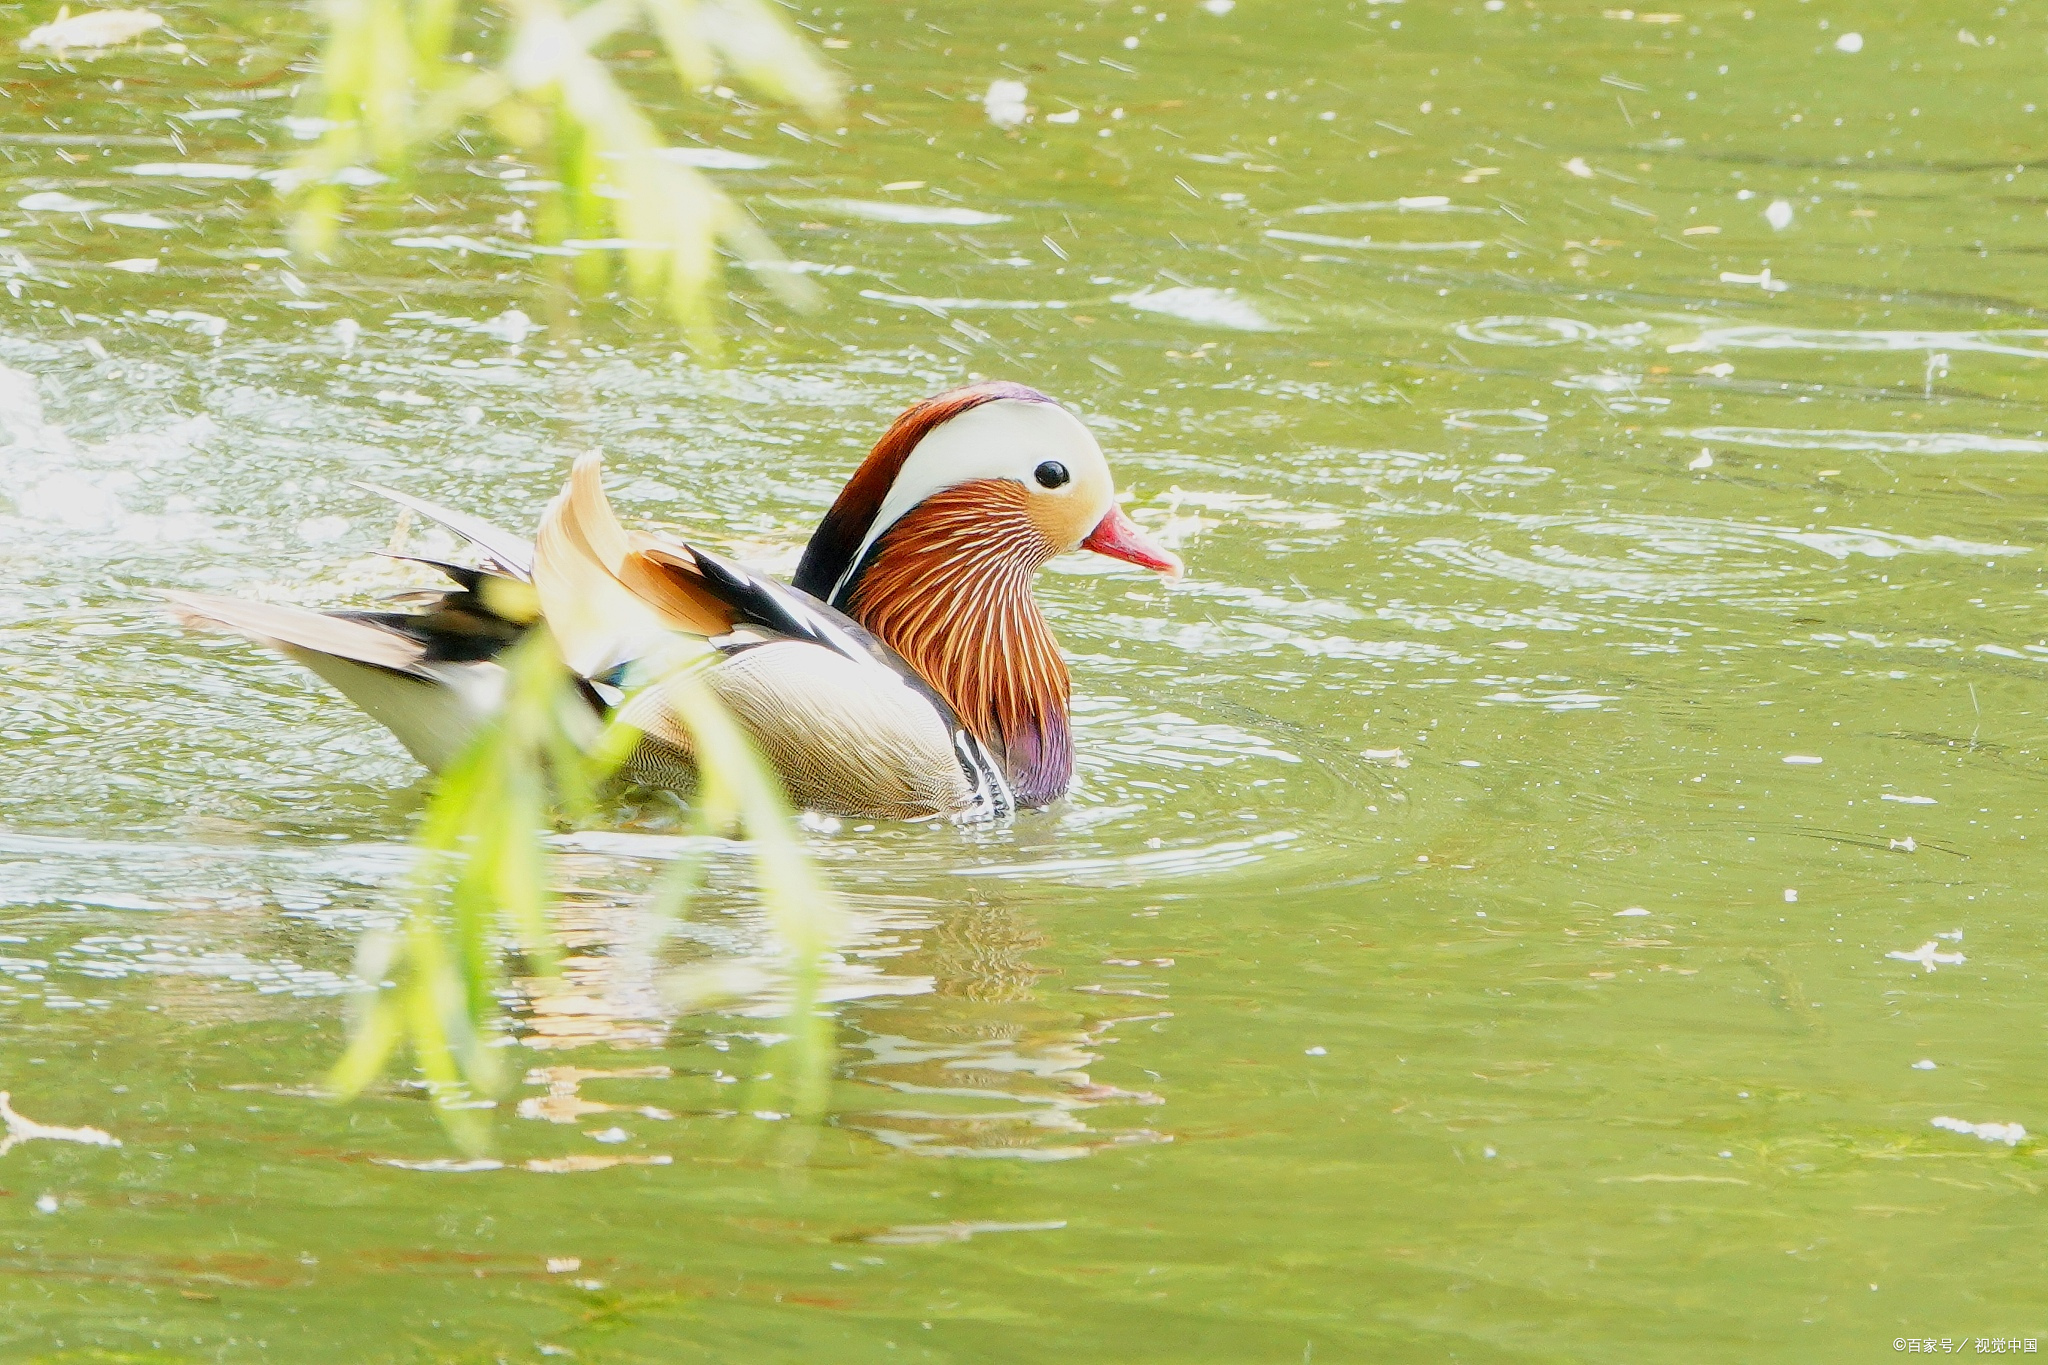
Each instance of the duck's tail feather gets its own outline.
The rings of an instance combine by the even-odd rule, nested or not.
[[[457,588],[429,588],[395,595],[390,601],[423,609],[411,611],[334,611],[327,615],[381,627],[420,643],[427,663],[489,661],[522,637],[540,618],[540,599],[532,583],[479,569],[404,556],[393,556],[439,569],[458,584]]]
[[[424,681],[432,676],[425,671],[427,649],[421,641],[371,620],[331,615],[283,605],[180,591],[164,591],[163,596],[172,604],[173,612],[188,626],[226,627],[264,644],[333,656]]]
[[[358,481],[355,486],[373,492],[444,526],[481,548],[507,575],[529,582],[533,578],[535,555],[534,544],[479,517],[444,507],[428,500],[372,483]]]
[[[732,613],[712,594],[641,553],[649,538],[624,530],[602,489],[600,456],[586,455],[576,461],[569,482],[545,512],[536,540],[534,584],[546,619],[571,667],[586,677],[603,676],[622,663],[670,652],[681,639],[709,640],[731,632]]]
[[[498,709],[504,694],[504,670],[494,662],[437,657],[427,641],[389,624],[387,618],[371,613],[331,615],[287,606],[183,592],[165,592],[175,614],[188,626],[228,628],[301,663],[394,733],[407,750],[428,769],[439,770],[459,753],[480,724]]]
[[[743,569],[694,546],[622,527],[603,492],[600,456],[579,457],[562,494],[549,506],[537,541],[536,582],[548,620],[573,658],[586,657],[593,677],[615,662],[619,639],[668,632],[722,643],[742,631],[771,638],[789,636],[827,645],[859,660],[869,652],[852,621],[808,596]]]

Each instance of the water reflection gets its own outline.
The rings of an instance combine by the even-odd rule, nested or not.
[[[1083,995],[1146,1001],[1143,1011],[1106,1017],[1061,1003],[1075,993],[1033,958],[1048,942],[1024,911],[978,895],[961,904],[856,894],[855,930],[829,965],[821,996],[841,1006],[844,1124],[882,1143],[925,1155],[1064,1159],[1112,1145],[1165,1140],[1153,1128],[1089,1111],[1162,1102],[1159,1096],[1094,1082],[1088,1071],[1122,1026],[1169,1017],[1164,988],[1088,987]],[[44,909],[46,922],[17,918],[0,963],[0,1009],[108,1009],[123,986],[144,982],[147,1008],[190,1025],[245,1025],[278,1016],[279,1000],[333,998],[353,988],[346,964],[355,934],[390,911],[365,911],[360,881],[383,881],[403,865],[403,850],[287,846],[253,849],[97,844],[13,836],[0,880],[17,906]],[[750,1062],[692,1068],[693,1076],[729,1090],[725,1107],[680,1102],[674,1066],[592,1063],[609,1054],[694,1049],[772,1059],[756,1031],[785,1008],[784,960],[768,926],[730,884],[720,885],[665,940],[646,919],[651,865],[677,851],[677,839],[617,833],[567,837],[560,979],[516,982],[512,1039],[524,1050],[561,1058],[529,1069],[515,1117],[583,1129],[598,1151],[629,1137],[616,1121],[748,1116]],[[1053,878],[1072,884],[1145,876],[1145,867],[1030,862],[958,866],[961,876]],[[722,993],[694,1010],[670,988],[678,965],[697,983],[715,977]],[[140,863],[159,873],[152,900],[102,889]],[[592,1097],[591,1082],[637,1082],[632,1103]],[[1182,871],[1212,870],[1232,863],[1214,849],[1181,860]],[[104,928],[78,917],[89,906]]]
[[[1046,942],[1021,913],[978,897],[963,908],[930,903],[908,905],[855,895],[855,930],[829,964],[820,995],[839,1004],[843,1077],[853,1085],[836,1103],[840,1123],[888,1145],[930,1156],[1012,1155],[1033,1161],[1083,1155],[1101,1146],[1158,1139],[1147,1127],[1089,1121],[1083,1113],[1103,1106],[1156,1103],[1158,1098],[1097,1084],[1086,1073],[1117,1024],[1050,1004],[1064,993],[1031,958]],[[640,904],[591,899],[574,914],[563,982],[531,989],[519,1019],[518,1040],[527,1048],[555,1051],[598,1045],[650,1048],[709,1041],[717,1051],[772,1060],[780,1053],[746,1046],[755,1026],[736,1020],[776,1018],[787,1003],[779,982],[785,965],[767,926],[742,905],[706,905],[678,930],[693,983],[713,980],[738,996],[703,1013],[683,1012],[661,981],[676,954],[654,954]],[[584,1097],[582,1085],[592,1079],[666,1079],[668,1069],[591,1070],[571,1064],[537,1068],[526,1080],[547,1086],[546,1095],[521,1100],[518,1115],[564,1125],[614,1111],[660,1120],[675,1117],[667,1103],[616,1106]],[[713,1086],[731,1086],[730,1107],[693,1110],[707,1117],[745,1117],[759,1091],[746,1071],[713,1064],[708,1071]]]
[[[909,961],[931,972],[933,996],[886,1010],[852,1014],[846,1042],[849,1074],[888,1092],[891,1098],[860,1103],[840,1121],[894,1148],[926,1157],[1003,1157],[1032,1161],[1069,1159],[1112,1145],[1167,1140],[1155,1130],[1089,1114],[1106,1105],[1159,1104],[1160,1096],[1095,1083],[1086,1069],[1113,1040],[1118,1025],[1172,1016],[1163,1011],[1129,1018],[1093,1019],[1058,1004],[1063,994],[1058,972],[1034,965],[1031,954],[1047,942],[1022,913],[978,895],[968,905],[943,914]]]

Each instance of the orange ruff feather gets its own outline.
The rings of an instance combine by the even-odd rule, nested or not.
[[[1062,794],[1072,778],[1072,749],[1068,717],[1070,678],[1057,644],[1031,592],[1032,577],[1057,551],[1027,516],[1025,489],[1010,480],[981,480],[946,489],[927,498],[883,536],[853,589],[848,614],[896,651],[952,705],[966,727],[1004,756],[1019,798],[1027,804],[1043,804]]]

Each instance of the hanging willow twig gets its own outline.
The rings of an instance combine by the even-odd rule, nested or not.
[[[326,130],[280,184],[297,202],[292,236],[299,251],[326,256],[337,246],[346,193],[370,168],[401,181],[427,149],[482,124],[552,169],[558,186],[536,229],[544,244],[575,251],[577,282],[593,289],[609,284],[615,247],[628,292],[663,304],[704,351],[714,347],[720,245],[757,267],[785,298],[805,302],[809,289],[736,206],[695,169],[667,155],[658,130],[597,53],[604,44],[635,26],[653,31],[686,91],[725,76],[822,117],[837,106],[835,81],[759,0],[502,0],[491,6],[456,0],[327,0],[327,37],[314,107]],[[541,626],[500,658],[508,673],[505,706],[440,776],[422,820],[402,925],[364,940],[350,1044],[330,1079],[337,1094],[355,1096],[409,1049],[455,1139],[473,1151],[485,1145],[487,1104],[507,1083],[498,1059],[508,949],[543,979],[558,973],[547,835],[557,812],[585,820],[639,737],[628,728],[599,722]],[[815,1006],[821,960],[836,937],[838,908],[798,841],[781,784],[709,689],[671,671],[652,679],[691,734],[699,775],[692,825],[699,834],[745,836],[769,921],[789,964],[792,1003],[786,1033],[796,1057],[775,1070],[792,1078],[794,1113],[822,1113],[832,1040]],[[659,914],[681,914],[702,876],[703,858],[684,857],[653,896]],[[479,64],[454,51],[458,34],[482,30],[488,13],[503,44],[496,61]],[[610,238],[605,248],[577,251],[576,242]]]
[[[556,809],[575,819],[595,814],[603,786],[629,757],[641,737],[630,725],[599,723],[542,626],[502,656],[509,677],[505,705],[440,775],[414,841],[417,853],[401,925],[366,936],[357,956],[358,986],[348,1048],[330,1076],[331,1089],[352,1099],[388,1069],[402,1045],[410,1050],[454,1139],[471,1152],[486,1146],[488,1103],[507,1086],[499,1050],[507,948],[517,950],[534,976],[558,975],[547,836]],[[791,1000],[787,1028],[792,1113],[813,1117],[822,1113],[833,1045],[817,1006],[820,965],[839,934],[840,909],[794,835],[792,814],[780,782],[712,691],[689,675],[702,658],[649,674],[648,685],[662,686],[665,708],[689,729],[698,769],[692,830],[709,838],[737,832],[747,841],[769,924],[789,964]],[[685,856],[655,892],[652,907],[662,923],[684,912],[702,879],[704,859]]]
[[[837,109],[838,86],[826,69],[759,0],[502,0],[502,55],[493,65],[457,60],[455,36],[486,7],[452,0],[328,0],[328,34],[313,106],[326,130],[279,185],[297,201],[293,238],[300,252],[327,257],[336,248],[346,192],[366,168],[401,177],[423,151],[480,120],[509,145],[548,162],[556,177],[552,203],[535,224],[543,245],[576,252],[578,283],[599,288],[612,276],[611,253],[617,250],[629,293],[664,305],[701,351],[714,351],[719,246],[726,246],[793,305],[811,302],[812,286],[791,270],[751,219],[698,170],[671,156],[655,125],[598,54],[600,46],[634,27],[653,31],[686,93],[725,76],[822,118]]]

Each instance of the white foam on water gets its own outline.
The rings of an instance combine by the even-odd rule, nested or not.
[[[1017,127],[1029,119],[1028,87],[1024,82],[1012,79],[999,79],[992,82],[982,100],[985,115],[996,127],[1007,129]]]
[[[752,154],[720,147],[675,147],[662,149],[658,154],[662,159],[698,169],[717,170],[757,170],[769,168],[775,163],[768,159]]]
[[[263,168],[255,165],[240,163],[181,162],[177,163],[146,163],[114,168],[121,173],[149,177],[234,181],[254,178],[262,173]]]
[[[60,53],[72,49],[95,49],[120,45],[162,26],[165,21],[160,15],[141,9],[89,10],[72,16],[66,7],[60,8],[59,17],[30,31],[20,44],[22,50],[44,49]]]
[[[177,310],[149,309],[143,315],[152,321],[168,325],[180,325],[182,330],[192,334],[208,336],[217,339],[225,333],[229,324],[225,317],[194,310],[183,309]]]
[[[104,203],[76,198],[63,192],[47,191],[29,194],[19,201],[18,207],[25,211],[34,212],[86,213],[107,207]]]
[[[1940,944],[1935,940],[1930,940],[1911,952],[1893,950],[1885,955],[1887,959],[1914,962],[1924,967],[1927,972],[1934,973],[1940,965],[1960,965],[1968,960],[1961,952],[1947,953],[1939,951]]]
[[[1409,196],[1391,200],[1305,205],[1292,211],[1298,216],[1376,212],[1488,214],[1494,211],[1482,207],[1456,205],[1445,195]]]
[[[304,519],[295,528],[297,536],[306,543],[315,545],[330,543],[346,535],[351,524],[348,518],[336,515]]]
[[[2008,1146],[2015,1146],[2027,1137],[2027,1130],[2019,1123],[1972,1123],[1966,1120],[1947,1116],[1938,1116],[1930,1121],[1932,1126],[1961,1134],[1973,1136],[1986,1141],[2000,1142]]]
[[[1606,703],[1618,700],[1617,696],[1580,691],[1540,692],[1511,691],[1492,692],[1484,700],[1492,703],[1537,705],[1555,712],[1603,709]]]
[[[991,299],[949,297],[931,297],[893,293],[863,288],[860,297],[878,301],[918,308],[938,314],[967,310],[1059,310],[1070,306],[1062,300]]]
[[[100,477],[89,477],[79,471],[61,470],[47,476],[17,495],[17,504],[20,515],[29,521],[76,530],[108,530],[119,524],[126,512],[111,484],[115,481]]]
[[[1269,239],[1343,249],[1400,252],[1468,252],[1480,250],[1491,244],[1484,241],[1440,241],[1376,240],[1370,237],[1351,238],[1279,229],[1269,229],[1263,234]]]
[[[447,1158],[416,1161],[393,1158],[372,1158],[373,1164],[420,1172],[437,1173],[467,1173],[503,1170],[506,1166],[502,1161],[488,1158],[459,1159]]]
[[[542,328],[520,309],[510,309],[482,324],[479,331],[512,345],[519,345],[535,332]]]
[[[20,1114],[12,1107],[8,1091],[0,1091],[0,1124],[4,1124],[4,1129],[0,1129],[0,1155],[4,1155],[17,1144],[34,1140],[62,1141],[85,1145],[117,1148],[122,1146],[121,1141],[103,1130],[87,1126],[72,1127],[43,1124]]]
[[[149,212],[114,212],[101,215],[99,222],[109,225],[151,230],[170,230],[176,228],[177,223]]]
[[[1197,286],[1174,286],[1162,289],[1146,288],[1130,293],[1114,296],[1113,301],[1140,311],[1173,317],[1186,321],[1240,331],[1269,332],[1282,330],[1278,324],[1264,316],[1254,304],[1237,294],[1236,290]]]
[[[1010,221],[1009,216],[960,207],[896,203],[845,198],[798,201],[797,206],[824,214],[892,224],[969,227],[994,225]]]
[[[18,443],[46,444],[51,436],[63,440],[61,430],[45,425],[43,408],[37,378],[27,373],[0,364],[0,424],[4,424],[11,439]]]

